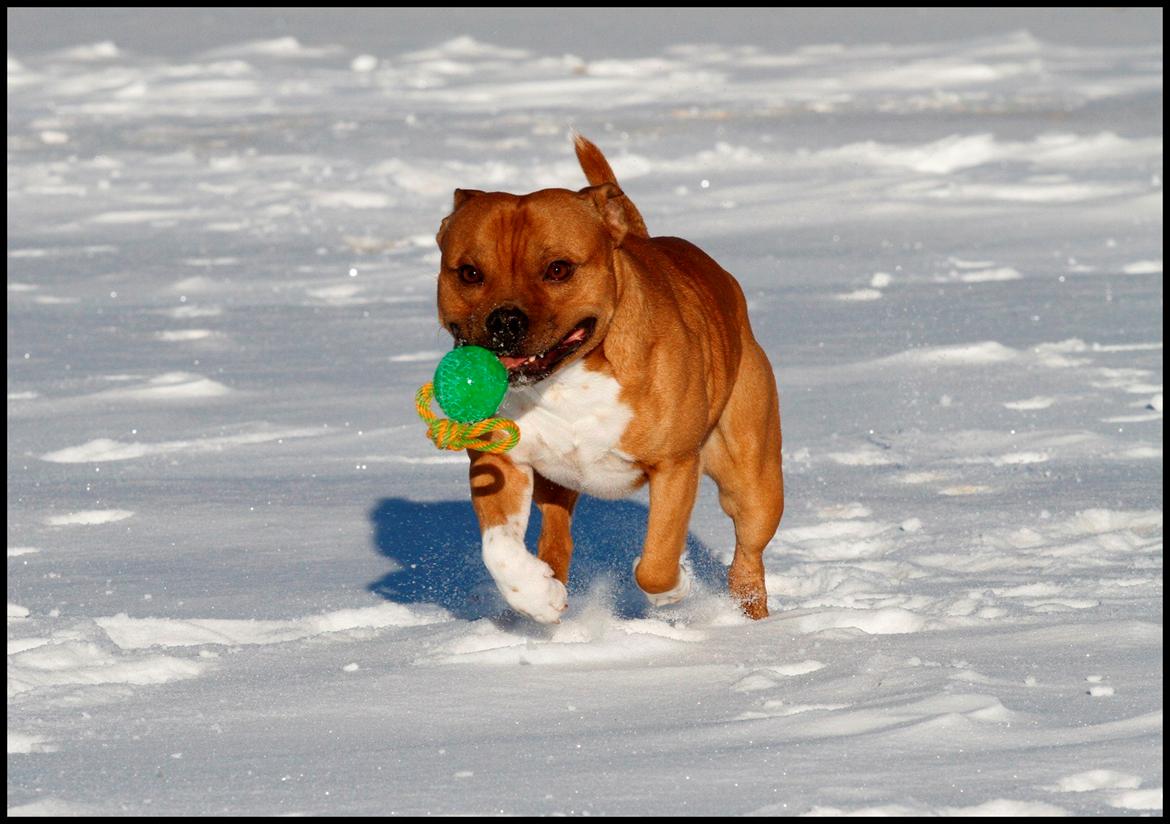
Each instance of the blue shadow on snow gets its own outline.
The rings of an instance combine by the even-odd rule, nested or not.
[[[375,549],[398,567],[368,586],[369,590],[392,602],[437,604],[464,621],[496,616],[506,607],[481,559],[479,526],[469,500],[420,502],[399,498],[385,498],[370,511]],[[648,603],[634,582],[631,567],[645,540],[648,508],[639,502],[602,500],[581,496],[573,517],[574,553],[570,572],[569,601],[586,593],[603,580],[610,586],[615,612],[621,618],[644,617]],[[698,584],[720,592],[726,585],[726,569],[700,540],[688,532],[686,551]],[[526,538],[529,551],[534,553],[540,528],[540,512],[534,505]]]

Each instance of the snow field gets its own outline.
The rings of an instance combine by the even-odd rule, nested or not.
[[[1162,45],[1099,41],[1087,36],[1066,43],[1037,29],[976,36],[930,31],[891,44],[841,35],[792,45],[711,43],[697,30],[667,48],[572,54],[493,40],[489,18],[469,13],[464,30],[383,50],[255,29],[209,49],[160,56],[99,38],[50,52],[8,42],[8,808],[10,815],[541,814],[975,815],[1146,814],[1162,809]],[[456,186],[515,191],[583,184],[568,141],[572,127],[599,143],[654,232],[688,237],[715,257],[744,284],[755,331],[776,367],[784,422],[787,512],[766,559],[771,619],[747,622],[724,595],[734,536],[709,484],[700,491],[687,544],[695,591],[676,606],[649,606],[628,573],[645,531],[646,499],[582,502],[575,523],[576,558],[561,624],[541,626],[508,610],[485,566],[466,491],[466,458],[436,452],[424,438],[410,400],[448,345],[434,314],[435,231]]]

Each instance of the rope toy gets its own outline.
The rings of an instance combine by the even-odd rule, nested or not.
[[[427,425],[427,436],[437,448],[455,451],[469,448],[484,452],[502,454],[516,446],[520,438],[519,426],[508,418],[493,417],[507,389],[507,370],[489,350],[474,346],[463,346],[452,350],[439,363],[433,381],[421,386],[415,397],[416,409],[420,417]],[[440,407],[451,419],[439,419],[431,409],[431,398],[437,399]],[[489,438],[494,431],[506,433],[504,438]]]

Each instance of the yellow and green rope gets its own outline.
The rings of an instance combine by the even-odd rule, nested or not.
[[[519,426],[509,418],[491,417],[478,421],[465,423],[439,417],[430,409],[434,393],[434,382],[429,382],[418,390],[415,399],[417,413],[427,425],[427,436],[438,448],[453,451],[472,449],[488,453],[501,454],[511,450],[520,441]],[[499,431],[505,434],[504,438],[492,437],[492,433]]]

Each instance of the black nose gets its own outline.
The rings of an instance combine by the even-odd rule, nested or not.
[[[486,330],[490,338],[491,348],[499,354],[514,354],[522,341],[528,329],[528,319],[525,313],[516,307],[501,307],[494,310],[488,317],[485,324]]]

